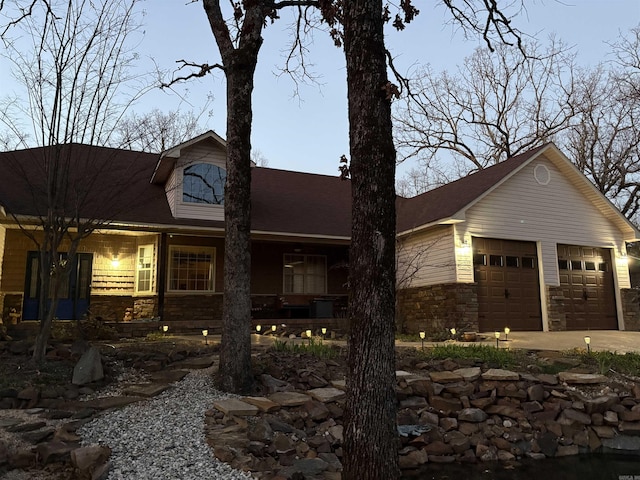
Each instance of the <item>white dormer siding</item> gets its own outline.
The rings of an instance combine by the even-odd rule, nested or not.
[[[183,187],[184,169],[192,165],[201,164],[208,164],[213,165],[226,170],[226,157],[224,151],[220,148],[212,148],[211,145],[201,144],[196,144],[186,149],[182,150],[174,169],[165,185],[165,189],[170,208],[172,213],[175,218],[183,218],[222,221],[224,220],[224,206],[211,204],[186,202],[183,198]]]

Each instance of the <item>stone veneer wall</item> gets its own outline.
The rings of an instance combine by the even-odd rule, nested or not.
[[[631,289],[621,289],[622,306],[625,330],[632,331],[640,331],[640,290],[633,288]]]
[[[4,294],[0,300],[0,305],[2,309],[0,311],[2,315],[2,319],[5,324],[8,324],[12,322],[11,318],[10,313],[12,313],[12,309],[15,309],[15,313],[19,315],[17,318],[18,322],[21,317],[22,309],[22,294]]]
[[[478,318],[477,283],[454,283],[404,289],[397,292],[396,307],[396,329],[403,333],[415,333],[424,329],[429,336],[448,335],[448,330],[455,327],[459,332],[469,331],[474,332],[479,331]]]
[[[133,307],[134,303],[133,297],[129,295],[119,296],[113,296],[95,295],[91,297],[89,309],[93,317],[101,317],[103,321],[114,322],[119,322],[123,320],[126,309]]]
[[[564,303],[564,295],[560,286],[546,286],[547,292],[547,307],[549,327],[549,331],[566,331],[566,317]]]
[[[210,322],[210,326],[221,325],[222,321],[222,309],[223,297],[220,293],[219,295],[166,295],[164,301],[164,310],[163,321],[175,321]]]

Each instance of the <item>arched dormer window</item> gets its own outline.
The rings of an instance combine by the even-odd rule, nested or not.
[[[202,163],[190,165],[184,168],[183,175],[183,202],[205,204],[220,205],[224,205],[224,187],[226,176],[226,171],[222,168],[212,164]]]

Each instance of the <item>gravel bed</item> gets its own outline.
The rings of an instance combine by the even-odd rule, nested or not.
[[[109,446],[112,450],[111,460],[112,464],[108,480],[198,480],[202,479],[245,480],[253,477],[218,461],[205,441],[204,430],[204,412],[211,408],[214,400],[230,396],[215,389],[211,377],[214,370],[210,368],[192,372],[171,388],[155,398],[106,413],[79,429],[84,445],[97,444]]]

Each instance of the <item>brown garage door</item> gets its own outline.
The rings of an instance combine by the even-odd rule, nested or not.
[[[615,299],[613,274],[611,262],[611,255],[608,249],[581,246],[558,245],[558,261],[560,284],[565,298],[566,330],[611,329],[618,329]]]
[[[533,331],[542,329],[538,266],[536,246],[535,242],[528,242],[494,239],[473,238],[474,264],[475,280],[478,285],[479,331],[502,331],[506,326],[515,331]]]

